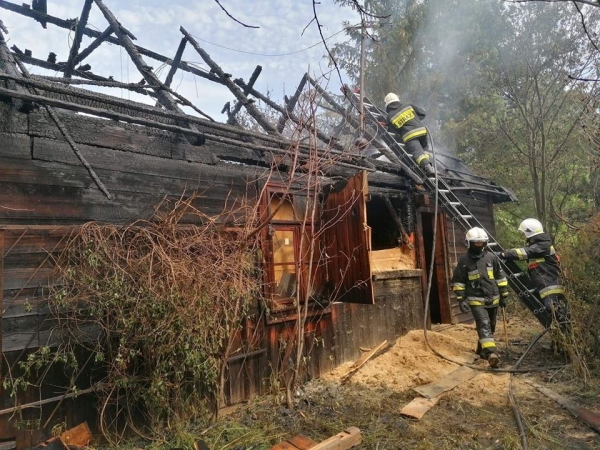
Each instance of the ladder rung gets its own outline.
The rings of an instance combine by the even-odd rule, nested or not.
[[[525,274],[522,272],[517,272],[519,273],[510,274],[509,277],[512,278],[517,278],[522,276]]]
[[[445,189],[438,189],[439,194],[440,193],[444,193],[445,194],[450,192],[449,190]]]
[[[496,242],[488,242],[487,246],[496,246],[499,244]]]
[[[473,218],[473,215],[462,215],[460,216],[464,219],[469,219]]]
[[[458,206],[463,204],[460,202],[451,202],[453,201],[449,202],[449,204],[453,206]]]

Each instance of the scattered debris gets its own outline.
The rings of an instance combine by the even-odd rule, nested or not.
[[[75,427],[71,428],[60,435],[60,440],[69,446],[73,445],[78,446],[87,446],[91,442],[92,438],[92,434],[87,422],[83,422]]]
[[[600,433],[600,414],[583,407],[574,401],[566,398],[563,396],[549,389],[528,380],[524,381],[532,386],[540,392],[554,400],[582,422],[598,433]]]
[[[425,413],[431,409],[439,400],[441,396],[430,398],[418,397],[414,399],[401,410],[400,414],[405,417],[417,419],[421,419]]]
[[[477,371],[465,366],[461,366],[454,371],[448,374],[439,380],[425,385],[414,387],[413,390],[424,396],[415,398],[401,410],[400,414],[403,416],[416,419],[419,419],[437,403],[443,393],[454,388],[463,382],[467,381],[475,377],[478,373]]]
[[[283,442],[272,447],[271,450],[303,450],[307,449],[316,450],[343,450],[351,448],[361,443],[361,431],[356,427],[350,427],[342,432],[320,443],[316,443],[305,436],[300,435],[296,436],[290,440]]]
[[[465,366],[461,366],[439,380],[425,385],[415,387],[412,389],[428,399],[430,399],[437,397],[443,393],[454,388],[463,382],[467,381],[475,377],[480,372]]]

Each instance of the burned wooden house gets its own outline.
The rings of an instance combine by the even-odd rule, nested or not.
[[[227,356],[226,400],[230,405],[265,391],[270,376],[278,367],[284,339],[291,334],[297,310],[291,305],[298,290],[306,289],[298,276],[304,265],[300,242],[304,226],[297,213],[307,207],[306,195],[283,187],[292,164],[288,160],[291,146],[302,163],[310,163],[310,154],[324,155],[334,163],[324,165],[319,172],[323,188],[319,220],[335,211],[345,211],[322,238],[327,257],[321,278],[337,285],[336,294],[304,323],[308,334],[321,343],[310,347],[306,377],[315,377],[360,356],[362,347],[371,347],[429,323],[454,323],[464,321],[448,287],[452,268],[464,248],[464,233],[441,209],[435,222],[433,198],[419,187],[422,179],[372,136],[375,147],[389,157],[385,160],[361,154],[320,131],[294,113],[294,106],[304,89],[312,89],[315,96],[337,110],[351,128],[355,116],[306,74],[296,93],[282,107],[252,87],[260,70],[247,82],[229,77],[183,28],[183,40],[173,60],[133,44],[132,37],[100,0],[86,0],[79,21],[65,21],[37,9],[1,0],[0,8],[75,32],[67,62],[36,59],[30,52],[7,48],[5,27],[0,34],[0,280],[2,374],[4,380],[32,350],[55,342],[55,325],[47,308],[47,296],[54,279],[53,257],[62,251],[71,229],[91,221],[123,225],[152,216],[155,206],[166,199],[201,193],[196,204],[207,216],[218,215],[230,198],[244,198],[258,205],[271,221],[263,234],[263,269],[267,314],[256,314],[251,336],[241,336],[237,351]],[[12,398],[0,385],[0,438],[16,440],[21,449],[38,441],[32,429],[14,427],[15,412],[22,419],[37,417],[39,427],[50,427],[50,415],[74,423],[85,418],[67,392],[57,393],[54,386],[44,385]],[[494,230],[493,204],[513,200],[510,193],[486,179],[476,176],[459,160],[441,149],[437,154],[438,169],[489,230]],[[206,81],[228,86],[237,102],[226,125],[210,119],[194,105],[169,87],[175,70],[184,70]],[[126,84],[93,73],[79,65],[104,41],[123,46],[147,84]],[[98,85],[145,92],[158,107],[81,89],[75,85]],[[109,24],[103,33],[85,26],[91,5],[99,7]],[[185,45],[191,46],[212,70],[206,73],[182,60]],[[294,143],[283,133],[287,123],[302,128],[313,137],[306,143]],[[262,127],[262,131],[250,131],[237,126],[235,116],[241,107]],[[424,318],[424,294],[432,258],[434,268],[430,318]],[[151,57],[172,67],[165,80],[159,79],[143,59]],[[259,100],[280,114],[279,124],[269,123],[250,98]],[[63,73],[63,78],[29,74],[24,63]],[[265,183],[263,174],[276,166],[281,177]],[[89,47],[80,49],[83,34],[95,39]],[[432,256],[433,223],[437,226],[435,251]],[[257,301],[254,307],[258,311],[266,305]],[[193,115],[182,112],[182,107],[195,111]]]

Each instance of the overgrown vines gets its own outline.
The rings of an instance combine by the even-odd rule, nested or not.
[[[254,210],[243,205],[228,210],[227,217],[207,217],[195,209],[193,196],[169,206],[148,221],[139,221],[125,228],[93,222],[83,225],[71,240],[56,262],[63,283],[50,298],[51,309],[59,320],[61,333],[69,344],[51,350],[44,346],[22,363],[25,375],[51,362],[68,362],[72,371],[78,369],[71,348],[82,346],[92,353],[96,366],[102,368],[103,377],[99,385],[101,427],[106,437],[113,438],[123,430],[115,425],[125,423],[135,431],[137,423],[144,422],[154,430],[162,430],[175,420],[188,419],[207,412],[205,399],[222,405],[226,360],[233,350],[232,343],[252,305],[260,295],[261,279],[256,273],[257,239],[251,231],[255,222]],[[200,225],[183,225],[184,220]],[[232,228],[224,229],[224,221]]]

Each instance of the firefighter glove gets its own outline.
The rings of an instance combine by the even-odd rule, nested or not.
[[[505,292],[501,292],[500,296],[499,305],[501,308],[505,308],[506,307],[508,303],[509,293],[508,291],[503,291]]]
[[[461,300],[463,301],[459,301],[459,307],[461,312],[463,313],[467,313],[470,311],[470,307],[469,306],[465,300]]]
[[[494,255],[498,258],[502,260],[505,260],[505,256],[503,252],[494,252]]]

